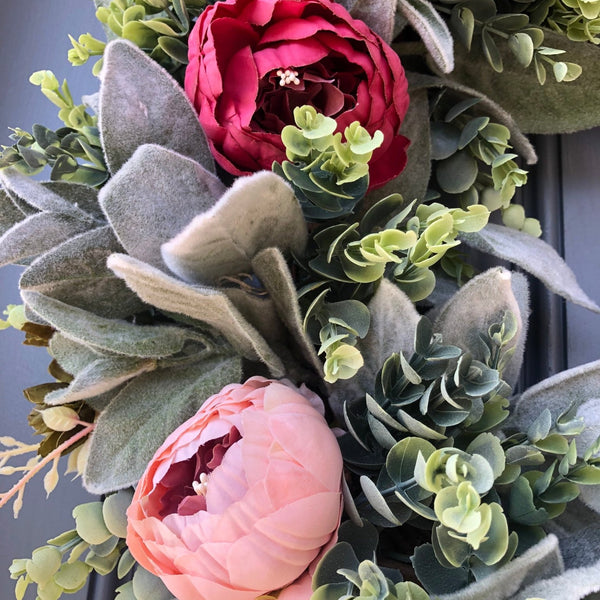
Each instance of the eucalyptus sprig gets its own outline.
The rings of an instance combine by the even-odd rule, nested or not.
[[[448,24],[457,39],[471,52],[473,40],[477,37],[483,53],[488,63],[496,72],[501,73],[504,67],[501,53],[498,47],[498,41],[506,45],[518,62],[525,68],[533,64],[540,84],[545,84],[548,67],[557,82],[569,82],[579,78],[583,69],[577,64],[552,58],[566,53],[561,49],[544,46],[544,31],[530,20],[529,15],[522,12],[502,12],[495,0],[476,0],[476,2],[461,0],[444,0],[433,5],[440,13],[448,15]]]
[[[369,183],[369,164],[373,151],[383,143],[383,133],[377,130],[372,137],[357,121],[344,129],[344,136],[346,141],[342,143],[342,133],[334,133],[338,127],[336,120],[318,113],[312,106],[308,105],[294,108],[294,119],[297,126],[289,125],[283,128],[281,136],[286,149],[287,160],[281,163],[273,162],[272,170],[291,183],[302,207],[305,218],[310,221],[316,221],[336,218],[351,213],[356,205],[366,194]]]
[[[11,578],[16,579],[15,594],[17,600],[22,600],[29,585],[35,585],[38,597],[42,600],[50,599],[57,600],[64,594],[73,594],[84,587],[91,572],[106,575],[116,570],[119,579],[123,579],[135,569],[133,579],[119,588],[119,597],[139,600],[150,598],[150,594],[143,595],[149,585],[154,587],[154,597],[169,598],[167,591],[159,579],[138,566],[126,546],[127,525],[126,510],[131,502],[132,489],[124,489],[99,501],[80,504],[73,509],[75,528],[49,540],[45,546],[35,549],[29,559],[15,559],[10,568]],[[161,589],[164,595],[157,595]]]
[[[511,204],[517,188],[527,184],[527,172],[514,161],[519,156],[510,151],[510,131],[506,126],[491,121],[489,117],[475,111],[480,98],[470,98],[449,102],[445,93],[435,100],[431,120],[431,156],[434,175],[431,182],[437,194],[459,204],[464,208],[481,203],[491,211],[500,210],[506,225],[526,232],[536,237],[541,235],[540,223],[535,219],[526,217],[522,207]]]
[[[40,172],[47,166],[51,167],[51,180],[64,180],[96,186],[103,184],[108,177],[97,124],[97,117],[88,113],[87,107],[83,104],[75,105],[66,80],[61,85],[53,72],[45,70],[34,73],[30,78],[31,83],[39,85],[43,94],[60,109],[58,115],[65,126],[55,131],[41,125],[34,125],[31,133],[16,127],[10,137],[16,142],[11,146],[3,146],[0,155],[0,169],[12,167],[27,175],[34,175]]]
[[[187,63],[187,40],[193,21],[211,1],[207,0],[112,0],[107,6],[100,6],[96,12],[96,17],[110,32],[113,36],[129,40],[135,44],[176,77],[181,77]],[[103,55],[106,44],[89,34],[82,34],[77,40],[70,35],[72,47],[68,54],[69,61],[74,65],[78,66],[86,63],[91,57]],[[94,65],[93,72],[98,75],[102,67],[102,58]]]

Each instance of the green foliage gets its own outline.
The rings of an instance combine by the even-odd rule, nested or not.
[[[510,130],[504,125],[490,121],[489,117],[477,111],[480,98],[463,99],[456,102],[447,91],[437,97],[431,119],[430,133],[432,149],[431,153],[433,174],[431,185],[437,186],[433,191],[465,208],[481,203],[491,211],[502,210],[505,224],[539,237],[541,232],[537,220],[525,217],[522,207],[516,207],[511,204],[516,188],[524,185],[527,181],[527,172],[518,166],[514,159],[519,155],[510,152]],[[522,213],[521,219],[516,216]]]
[[[435,276],[431,268],[445,256],[446,252],[460,243],[457,237],[460,232],[477,231],[486,225],[489,213],[482,205],[471,206],[466,209],[449,209],[438,203],[418,206],[411,217],[414,202],[404,207],[401,195],[394,194],[378,202],[364,215],[361,221],[350,225],[340,224],[321,229],[313,235],[315,257],[309,259],[308,265],[314,273],[331,281],[354,285],[356,289],[362,286],[364,296],[368,296],[371,284],[376,283],[384,277],[389,277],[414,301],[422,300],[432,292],[435,285]]]
[[[187,38],[194,20],[211,1],[206,0],[112,0],[105,5],[97,8],[96,17],[113,36],[131,41],[176,77],[182,77],[187,63]],[[106,44],[88,34],[82,34],[77,40],[70,35],[72,47],[68,54],[69,61],[76,66],[85,64],[92,56],[103,56]],[[103,64],[102,58],[94,66],[93,72],[98,76]]]
[[[15,559],[10,568],[11,579],[16,579],[15,592],[17,600],[22,600],[29,585],[36,585],[37,597],[41,600],[57,600],[64,594],[73,594],[84,587],[91,572],[94,571],[100,575],[106,575],[116,569],[119,579],[125,578],[135,567],[134,580],[141,567],[137,566],[126,546],[126,517],[125,512],[131,501],[133,490],[127,489],[108,496],[102,501],[81,504],[74,509],[75,528],[49,540],[46,545],[34,550],[30,559]],[[150,576],[157,591],[164,594],[166,590],[158,578]],[[139,600],[160,597],[148,595],[142,596],[136,595],[132,598]]]
[[[356,477],[349,486],[355,485],[354,508],[372,523],[386,528],[401,527],[431,528],[431,543],[418,548],[412,558],[420,581],[430,593],[447,593],[464,587],[469,581],[486,577],[538,542],[546,534],[542,526],[565,511],[567,504],[579,496],[581,485],[593,485],[600,480],[599,440],[584,452],[577,450],[576,439],[585,428],[574,404],[555,418],[544,409],[525,431],[497,435],[499,427],[506,419],[510,389],[498,375],[510,357],[518,330],[517,320],[508,312],[500,322],[492,324],[480,337],[484,362],[477,362],[457,347],[445,345],[425,318],[419,323],[415,337],[415,353],[408,361],[402,353],[390,356],[377,376],[374,395],[367,394],[365,401],[345,406],[344,415],[348,432],[339,440],[346,465]],[[441,568],[447,574],[442,578],[435,572]]]
[[[461,0],[451,0],[440,4],[434,4],[437,10],[448,15],[448,22],[450,29],[455,36],[468,51],[472,51],[473,41],[477,38],[479,48],[489,65],[498,73],[502,73],[504,69],[504,62],[497,43],[505,44],[519,64],[525,69],[533,64],[539,84],[544,85],[549,67],[556,82],[569,82],[578,78],[583,70],[578,64],[555,60],[551,57],[564,54],[564,50],[543,45],[545,34],[534,14],[530,15],[524,12],[519,3],[515,3],[515,12],[505,12],[492,0],[479,0],[472,2]],[[537,4],[548,7],[549,3],[538,2]],[[581,2],[587,4],[595,3]]]
[[[346,127],[344,134],[346,141],[342,143],[342,133],[334,133],[337,127],[336,121],[319,113],[310,105],[294,108],[294,118],[297,126],[289,125],[283,128],[281,136],[286,149],[287,160],[280,163],[274,162],[272,167],[275,172],[291,184],[302,207],[305,218],[310,221],[316,221],[336,218],[350,213],[367,192],[369,181],[368,163],[374,150],[383,143],[383,135],[381,131],[376,131],[373,137],[356,121]],[[286,76],[282,71],[281,78]]]
[[[313,593],[310,600],[350,600],[356,598],[370,598],[374,600],[429,600],[427,593],[419,586],[411,582],[403,582],[400,571],[378,566],[374,560],[378,537],[377,530],[368,522],[363,520],[361,525],[346,521],[339,527],[338,542],[320,560],[313,576]]]
[[[32,134],[16,127],[10,137],[16,142],[11,146],[3,146],[0,155],[0,169],[11,167],[27,175],[34,175],[42,171],[47,165],[51,167],[50,178],[55,181],[65,180],[99,187],[108,178],[97,127],[97,117],[89,115],[84,105],[75,105],[65,79],[61,86],[52,71],[38,71],[31,76],[30,82],[41,87],[42,93],[59,108],[59,117],[66,126],[54,131],[40,125],[33,125]]]
[[[11,305],[6,306],[8,307],[2,313],[7,316],[6,320],[0,319],[0,330],[5,329],[12,326],[14,329],[21,330],[27,321],[24,310],[24,305]]]
[[[354,347],[358,338],[364,338],[369,330],[370,322],[370,314],[368,309],[363,303],[356,300],[348,300],[329,303],[324,300],[330,290],[326,289],[319,294],[311,304],[306,312],[304,320],[304,329],[315,344],[320,343],[318,354],[325,354],[324,377],[326,382],[333,383],[339,379],[351,379],[363,365],[363,359],[358,349]]]

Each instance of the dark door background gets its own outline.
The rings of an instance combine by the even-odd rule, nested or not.
[[[67,36],[90,32],[100,37],[101,30],[93,15],[93,2],[89,0],[64,0],[49,2],[37,0],[19,0],[19,2],[3,2],[0,8],[0,144],[9,144],[7,128],[18,126],[28,130],[35,121],[51,127],[58,127],[57,109],[28,80],[30,73],[42,69],[52,69],[60,81],[67,76],[74,99],[97,90],[89,65],[72,69],[66,58],[69,42]],[[526,195],[528,203],[543,222],[545,239],[554,245],[575,272],[581,285],[596,302],[600,303],[600,130],[593,130],[569,136],[541,136],[534,140],[540,156],[540,165],[533,169]],[[530,328],[528,372],[523,375],[529,385],[561,369],[600,358],[600,317],[549,295],[534,283],[533,296],[535,310]],[[29,557],[31,551],[52,537],[72,527],[71,509],[77,504],[94,499],[83,491],[79,482],[63,476],[56,490],[45,500],[40,476],[27,486],[23,509],[18,520],[14,522],[10,506],[0,511],[0,598],[13,597],[14,582],[8,578],[8,568],[13,557]],[[22,396],[22,388],[45,381],[48,358],[44,351],[21,346],[22,334],[11,329],[0,333],[0,435],[10,435],[25,442],[33,439],[25,421],[29,406]],[[19,303],[17,288],[19,269],[5,266],[0,272],[0,312],[8,303]],[[70,597],[74,600],[113,600],[111,586],[97,582],[92,587]],[[1,490],[7,489],[9,477],[0,479]]]

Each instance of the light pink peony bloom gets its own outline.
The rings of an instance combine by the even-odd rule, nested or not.
[[[157,452],[139,483],[129,510],[127,543],[135,559],[144,567],[158,576],[179,600],[253,600],[262,594],[287,586],[302,576],[310,565],[336,536],[341,513],[342,458],[336,439],[316,406],[323,407],[320,399],[310,391],[255,376],[243,384],[232,384],[207,400],[197,414],[172,433]]]

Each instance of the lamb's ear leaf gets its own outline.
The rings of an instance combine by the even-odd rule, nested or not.
[[[27,306],[66,337],[100,352],[106,351],[121,355],[144,358],[161,358],[181,351],[186,341],[195,337],[193,332],[177,326],[135,325],[126,321],[107,319],[81,309],[66,304],[37,292],[23,291],[22,296]]]
[[[109,354],[99,349],[93,349],[82,343],[74,341],[65,336],[59,332],[55,332],[50,340],[49,347],[49,353],[54,358],[64,371],[74,376],[87,367],[87,365],[102,357]]]
[[[307,363],[311,365],[317,373],[322,374],[323,366],[316,353],[314,346],[304,331],[300,309],[297,297],[297,291],[285,259],[278,248],[267,248],[256,255],[252,262],[253,270],[262,282],[273,301],[280,318],[294,339]]]
[[[350,13],[353,18],[363,21],[366,25],[376,33],[386,42],[390,44],[392,40],[394,31],[396,7],[399,0],[356,0],[353,4]]]
[[[129,256],[114,253],[108,260],[108,267],[126,282],[129,287],[144,301],[162,310],[186,316],[209,325],[221,333],[239,354],[250,360],[260,360],[266,364],[274,377],[280,377],[285,374],[281,361],[251,324],[247,322],[227,297],[215,288],[206,287],[187,284]]]
[[[206,399],[219,391],[226,385],[241,380],[241,361],[237,358],[217,356],[198,363],[182,367],[172,367],[140,375],[124,387],[114,398],[98,419],[92,439],[83,485],[92,493],[101,494],[135,485],[143,473],[156,450],[175,429],[194,414]]]
[[[477,249],[513,263],[540,279],[550,290],[572,302],[595,312],[600,312],[600,307],[588,297],[578,284],[574,274],[565,262],[552,247],[541,239],[535,238],[526,233],[502,226],[489,223],[483,230],[475,233],[461,234],[461,239],[467,244]]]
[[[225,189],[217,178],[191,159],[159,146],[148,144],[137,149],[128,161],[100,192],[100,202],[116,235],[128,254],[155,266],[164,268],[160,252],[160,245],[179,233],[197,214],[204,212],[213,206]]]
[[[299,255],[303,252],[307,237],[306,223],[300,206],[291,188],[281,177],[270,171],[261,171],[248,177],[239,178],[211,209],[197,216],[177,235],[162,246],[162,258],[171,271],[187,281],[215,284],[221,276],[238,274],[249,270],[252,258],[264,248],[277,247],[285,251],[289,249]]]
[[[0,266],[12,263],[25,264],[75,236],[90,229],[90,224],[67,215],[51,212],[39,212],[25,218],[6,231],[0,238]]]
[[[20,281],[20,288],[29,291],[36,291],[66,303],[108,318],[121,318],[129,316],[143,309],[144,305],[138,297],[118,278],[106,266],[106,260],[111,253],[123,250],[109,227],[105,226],[81,234],[66,241],[38,258],[23,274]]]
[[[424,199],[431,173],[430,146],[430,122],[427,90],[423,88],[409,89],[411,103],[399,131],[411,141],[407,151],[407,163],[400,175],[376,190],[367,195],[365,202],[370,204],[393,193],[400,193],[407,202]]]
[[[90,363],[76,375],[74,379],[67,388],[53,391],[45,396],[44,403],[51,405],[56,405],[83,400],[103,394],[144,373],[154,370],[157,364],[155,359],[142,359],[134,357],[113,356],[100,358]]]
[[[8,193],[0,186],[0,236],[4,234],[9,229],[18,223],[26,217],[25,213],[16,205]]]
[[[210,172],[215,172],[214,162],[196,112],[181,87],[165,70],[132,43],[125,40],[113,40],[107,47],[104,53],[99,113],[99,126],[108,167],[114,175],[140,145],[151,143],[158,144],[189,157],[199,163]]]
[[[474,278],[461,288],[446,304],[441,310],[434,325],[434,331],[441,333],[444,343],[459,346],[478,360],[484,360],[481,334],[486,335],[490,326],[496,323],[501,323],[505,313],[512,312],[517,321],[518,330],[512,342],[507,345],[506,350],[515,347],[514,354],[505,367],[504,379],[511,385],[515,383],[521,366],[526,334],[527,323],[522,318],[520,306],[515,297],[512,285],[512,274],[504,268],[498,267],[488,270]],[[522,284],[522,279],[517,280]]]
[[[96,221],[95,217],[79,207],[78,202],[72,202],[72,194],[65,198],[60,195],[61,190],[67,190],[66,186],[57,186],[40,183],[13,169],[9,168],[0,171],[0,179],[9,194],[17,197],[29,206],[41,211],[48,211],[54,213],[61,214],[86,223],[91,227]],[[89,194],[85,191],[85,201],[89,200]]]
[[[420,317],[413,303],[404,292],[393,283],[383,278],[368,306],[371,317],[369,330],[365,338],[356,343],[363,356],[365,363],[358,375],[361,380],[370,381],[369,390],[386,359],[393,353],[402,353],[410,357],[414,351],[414,338],[417,324]]]
[[[558,539],[551,533],[524,553],[506,564],[496,571],[460,590],[443,596],[444,600],[501,600],[517,597],[521,600],[521,595],[515,596],[524,583],[529,583],[558,575],[563,572],[564,567],[559,548]]]
[[[475,51],[469,52],[458,43],[455,49],[455,68],[452,74],[453,80],[475,88],[488,97],[500,103],[513,117],[523,131],[529,133],[567,133],[590,128],[600,125],[600,108],[595,90],[600,87],[600,72],[597,67],[600,57],[600,48],[592,43],[583,43],[569,40],[566,36],[544,28],[544,46],[565,50],[565,60],[580,65],[583,69],[581,76],[574,81],[557,83],[553,77],[548,77],[543,87],[538,82],[534,68],[524,69],[512,55],[506,43],[498,44],[504,65],[503,73],[498,74],[489,67],[483,55]]]
[[[450,73],[454,68],[454,45],[452,36],[445,22],[429,1],[425,0],[398,0],[398,7],[400,11],[420,36],[437,67],[443,73]]]
[[[61,197],[72,205],[75,205],[87,214],[102,222],[105,218],[98,201],[98,190],[88,185],[67,181],[48,181],[40,183],[42,186]]]
[[[548,409],[556,417],[570,407],[573,402],[577,408],[585,402],[598,396],[598,391],[600,387],[600,360],[598,360],[561,372],[546,379],[528,389],[516,399],[515,408],[510,419],[510,426],[526,431],[543,409]]]
[[[551,578],[540,580],[526,588],[513,598],[516,600],[528,600],[534,597],[546,600],[562,600],[566,598],[570,600],[581,600],[589,598],[599,597],[594,593],[600,591],[600,561],[589,561],[588,565],[573,569],[568,569],[562,574]],[[597,555],[597,545],[592,556]]]

